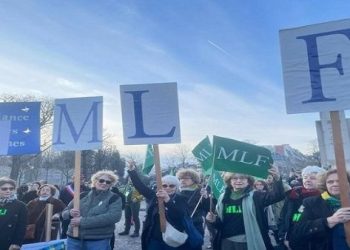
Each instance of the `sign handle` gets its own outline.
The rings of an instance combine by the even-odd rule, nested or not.
[[[339,180],[340,192],[340,196],[342,207],[350,207],[349,188],[349,183],[347,178],[347,174],[345,164],[345,160],[341,129],[339,114],[339,111],[331,111],[330,114],[332,126],[333,138],[334,147],[336,164],[337,172]],[[350,221],[344,224],[347,245],[350,246]]]
[[[80,208],[80,185],[81,167],[81,151],[75,151],[75,160],[74,179],[74,193],[73,208],[79,210]],[[79,235],[79,227],[73,227],[73,237],[78,237]]]
[[[53,209],[53,205],[49,203],[49,204],[46,205],[46,210],[45,231],[45,241],[47,242],[51,240],[51,233],[52,221]]]
[[[157,186],[157,190],[161,189],[162,187],[162,174],[160,164],[159,148],[158,144],[154,144],[153,146],[154,150],[154,161],[156,177]],[[162,199],[158,198],[158,204],[160,220],[160,226],[161,232],[163,232],[164,233],[166,229],[166,223],[165,210],[164,203]]]

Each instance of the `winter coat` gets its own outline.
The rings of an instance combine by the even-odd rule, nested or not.
[[[292,234],[290,236],[290,241],[302,242],[306,245],[308,250],[344,250],[340,249],[333,248],[333,242],[332,233],[335,228],[328,228],[327,217],[333,216],[333,212],[331,208],[323,198],[319,194],[318,196],[310,197],[305,199],[302,206],[299,210],[301,213],[300,220],[294,225]],[[343,226],[341,223],[336,226]],[[342,239],[345,241],[345,238]]]
[[[65,207],[65,204],[61,201],[52,197],[51,197],[46,200],[42,201],[37,198],[31,201],[27,204],[28,215],[27,220],[27,224],[35,224],[35,239],[33,240],[26,240],[26,243],[41,242],[45,241],[45,227],[46,211],[45,209],[47,204],[49,204],[49,203],[53,205],[53,215],[57,213],[61,213]]]
[[[79,234],[78,239],[92,240],[105,239],[111,238],[114,234],[115,224],[120,220],[122,213],[122,202],[120,197],[116,194],[109,190],[101,191],[94,188],[86,194],[82,194],[82,197],[80,201],[80,211],[81,219],[79,227]],[[62,214],[62,218],[66,220],[70,218],[70,211],[73,207],[73,201],[71,201]],[[73,227],[69,224],[67,235],[73,238]]]
[[[15,200],[7,203],[0,206],[0,226],[1,230],[0,237],[0,249],[8,249],[11,244],[13,244],[21,246],[23,242],[24,238],[25,231],[27,219],[27,210],[25,205],[22,201]]]
[[[146,218],[143,225],[143,229],[141,239],[142,250],[147,250],[147,246],[151,239],[154,239],[158,241],[163,241],[161,232],[160,227],[160,223],[158,209],[158,200],[156,196],[156,192],[147,186],[142,182],[138,176],[137,172],[134,169],[133,171],[129,171],[129,175],[135,187],[138,191],[141,194],[149,201],[149,205],[147,211]],[[178,194],[174,194],[169,202],[165,203],[166,218],[169,223],[175,228],[180,231],[184,231],[183,222],[182,224],[183,219],[186,214],[188,215],[188,207],[187,203],[185,199],[182,195]],[[183,245],[175,249],[181,249],[186,250],[186,246]]]

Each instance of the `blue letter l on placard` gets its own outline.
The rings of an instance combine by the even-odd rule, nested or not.
[[[172,137],[174,134],[176,128],[175,126],[171,129],[169,133],[165,134],[153,135],[149,135],[145,133],[143,123],[142,102],[142,94],[149,92],[148,90],[142,90],[140,91],[126,91],[123,93],[131,94],[133,97],[134,105],[135,125],[135,131],[136,129],[135,135],[128,137],[129,138],[133,138],[162,137]]]
[[[342,60],[341,54],[338,54],[335,62],[333,63],[321,65],[319,62],[319,57],[318,53],[317,40],[316,42],[317,37],[334,35],[338,34],[345,35],[350,40],[350,29],[343,29],[345,30],[340,30],[308,35],[302,36],[297,37],[297,39],[302,39],[306,42],[307,48],[309,67],[310,74],[312,95],[310,99],[302,102],[303,103],[317,102],[334,101],[337,99],[335,98],[328,98],[324,96],[322,88],[322,84],[321,80],[320,69],[325,68],[335,68],[338,70],[339,74],[344,75],[341,58]]]

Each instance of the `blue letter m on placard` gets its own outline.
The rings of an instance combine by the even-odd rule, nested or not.
[[[309,67],[311,83],[311,89],[312,93],[310,99],[302,102],[303,103],[319,102],[334,101],[337,99],[335,98],[328,98],[324,96],[322,88],[320,69],[327,68],[334,68],[342,75],[344,74],[343,70],[341,54],[338,54],[335,62],[327,64],[320,65],[319,59],[317,43],[316,39],[318,37],[334,35],[343,35],[350,39],[350,29],[343,29],[345,30],[340,30],[308,35],[302,36],[297,37],[297,39],[302,39],[306,42],[308,58]]]
[[[126,91],[123,93],[131,94],[133,97],[134,106],[135,124],[135,131],[136,129],[135,135],[128,137],[129,138],[142,138],[161,137],[172,137],[174,134],[176,127],[172,127],[172,128],[169,133],[165,134],[151,135],[145,133],[143,123],[142,101],[142,94],[149,92],[148,90],[143,90],[139,91]]]
[[[61,133],[62,123],[63,117],[64,117],[67,123],[70,132],[72,136],[75,143],[77,143],[82,133],[84,128],[89,120],[90,116],[92,116],[92,127],[91,140],[87,143],[92,143],[101,142],[98,137],[98,105],[102,103],[100,102],[93,102],[92,106],[87,115],[85,120],[82,125],[78,133],[74,126],[74,125],[68,113],[67,109],[66,104],[57,104],[57,105],[60,109],[58,132],[57,141],[52,144],[65,144],[65,143],[61,141]]]

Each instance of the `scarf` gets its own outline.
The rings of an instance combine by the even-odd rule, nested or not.
[[[290,191],[289,198],[293,200],[302,199],[313,196],[319,195],[321,193],[318,190],[314,189],[306,189],[303,187],[299,187],[301,188],[294,188]]]
[[[246,235],[247,248],[250,250],[267,250],[262,236],[260,230],[259,226],[256,219],[256,214],[254,202],[253,197],[254,191],[246,192],[250,190],[247,187],[247,189],[234,192],[231,193],[230,198],[233,196],[238,197],[244,197],[242,201],[243,218]],[[216,208],[219,219],[223,220],[223,207],[224,209],[223,202],[225,193],[220,195]]]
[[[333,212],[337,211],[341,206],[341,204],[340,200],[335,197],[332,196],[326,191],[321,194],[322,199],[324,199],[331,208]]]
[[[13,194],[8,197],[4,197],[0,198],[0,205],[4,205],[5,204],[10,203],[17,199],[17,198],[15,194]]]
[[[196,184],[194,184],[188,187],[180,187],[180,191],[195,191],[198,187],[198,185]]]

